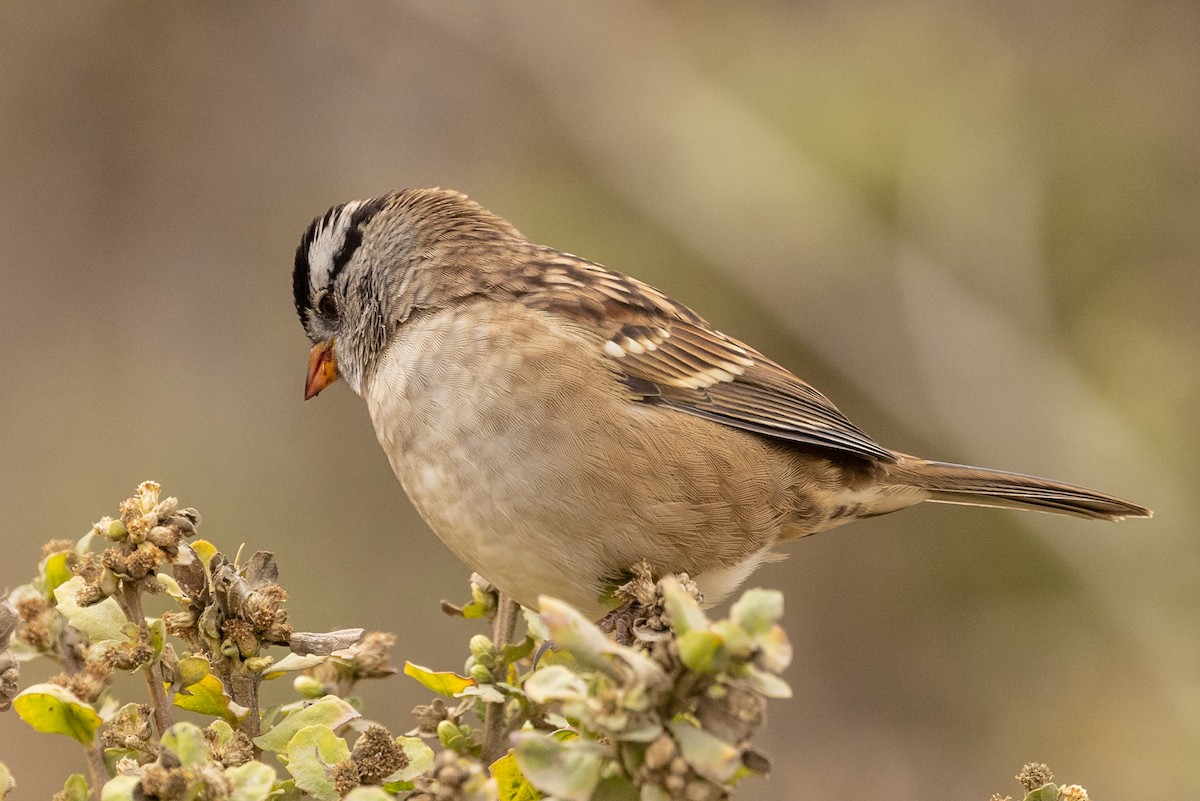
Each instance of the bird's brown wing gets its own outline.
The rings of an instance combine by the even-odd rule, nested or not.
[[[607,336],[600,345],[636,397],[733,427],[785,441],[830,448],[872,461],[896,462],[896,456],[862,432],[816,389],[752,348],[715,330],[695,312],[640,281],[579,258],[559,253],[529,263],[527,277],[534,279],[519,293],[527,304],[575,319]]]

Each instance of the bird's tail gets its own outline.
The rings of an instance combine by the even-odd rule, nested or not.
[[[991,469],[925,460],[901,455],[900,462],[888,467],[889,481],[926,490],[930,495],[928,500],[945,503],[1029,510],[1095,519],[1120,520],[1126,517],[1152,517],[1152,510],[1126,500],[1090,489],[1043,478]]]

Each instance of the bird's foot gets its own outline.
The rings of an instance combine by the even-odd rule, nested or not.
[[[645,607],[635,598],[631,598],[602,617],[596,624],[602,631],[613,636],[617,643],[624,646],[632,645],[634,638],[634,628],[639,619],[645,617]]]
[[[615,597],[623,602],[596,623],[602,631],[611,634],[620,645],[631,645],[635,642],[649,643],[669,637],[661,588],[649,564],[643,560],[631,569],[632,578],[614,591]],[[699,591],[685,572],[675,577],[700,601]]]

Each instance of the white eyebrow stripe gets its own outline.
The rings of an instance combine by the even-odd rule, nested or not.
[[[329,224],[320,228],[314,237],[308,252],[310,280],[313,294],[324,289],[328,282],[335,258],[338,253],[345,244],[346,238],[354,212],[362,205],[362,201],[353,201],[344,205]]]

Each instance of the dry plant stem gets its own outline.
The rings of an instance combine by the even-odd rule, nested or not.
[[[504,702],[486,704],[484,725],[483,758],[489,764],[502,756],[507,751],[506,730],[504,715]],[[497,610],[493,622],[493,641],[497,654],[502,654],[504,648],[513,638],[519,614],[519,607],[515,601],[501,593],[498,598]],[[506,661],[499,658],[493,675],[496,681],[503,681],[507,679],[508,666]]]
[[[151,698],[156,728],[160,737],[173,723],[170,706],[165,693],[161,663],[156,659],[152,659],[143,669],[143,674],[146,680]],[[122,587],[125,612],[130,621],[141,628],[145,627],[146,623],[138,589],[134,582],[122,581]]]
[[[103,786],[109,779],[107,768],[104,761],[102,748],[98,741],[94,741],[91,747],[85,749],[89,782],[89,798],[93,801],[99,801],[101,797],[101,790]]]
[[[258,685],[261,678],[256,674],[250,674],[236,666],[229,671],[226,684],[229,690],[230,695],[234,702],[250,710],[239,722],[237,729],[252,739],[260,735],[260,716],[258,702]],[[260,753],[256,746],[255,754]]]

